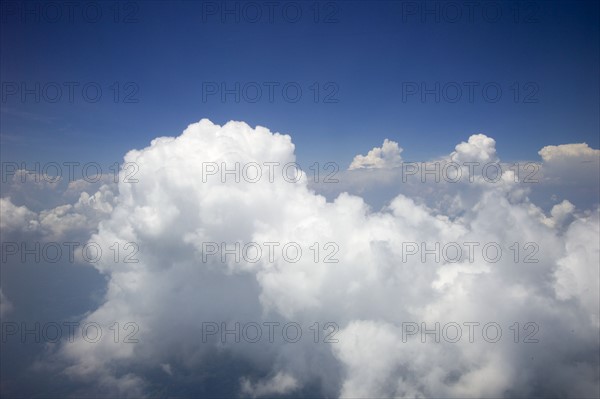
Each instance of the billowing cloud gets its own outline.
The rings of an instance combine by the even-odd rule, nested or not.
[[[544,218],[544,222],[553,227],[558,227],[562,226],[569,220],[573,213],[575,209],[574,205],[570,202],[568,200],[564,200],[559,204],[553,206],[550,213],[552,217],[548,218]]]
[[[367,169],[374,168],[393,168],[401,165],[402,159],[400,154],[404,150],[399,147],[397,142],[385,139],[381,147],[375,147],[368,152],[366,156],[362,155],[356,155],[349,167],[349,170],[365,168]]]
[[[470,199],[478,197],[475,193],[487,189],[490,185],[507,187],[512,197],[528,197],[538,206],[547,212],[567,199],[573,206],[588,210],[598,204],[598,175],[600,168],[600,150],[590,148],[587,144],[570,144],[559,146],[548,146],[540,150],[541,160],[529,160],[502,162],[496,153],[495,140],[483,134],[470,135],[467,141],[458,144],[452,152],[437,159],[420,162],[403,162],[391,168],[356,168],[335,174],[338,184],[309,181],[310,187],[332,200],[343,192],[359,195],[376,208],[384,207],[395,195],[402,194],[414,198],[448,215],[460,213],[461,209],[471,203]],[[504,184],[511,181],[519,184]]]
[[[115,340],[112,332],[93,344],[79,337],[56,346],[48,362],[73,380],[83,382],[95,395],[145,396],[168,384],[186,387],[198,396],[214,375],[225,369],[234,391],[227,395],[258,396],[282,395],[360,397],[523,397],[527,396],[596,397],[599,389],[598,300],[599,229],[598,208],[579,209],[567,200],[555,205],[548,214],[529,200],[527,192],[509,171],[493,184],[480,178],[475,183],[441,183],[440,203],[423,201],[432,185],[422,185],[418,195],[397,194],[379,211],[374,211],[361,197],[342,192],[330,201],[310,188],[306,174],[290,182],[285,166],[296,161],[291,137],[233,121],[221,126],[206,120],[190,125],[180,136],[156,138],[146,149],[129,151],[124,160],[139,165],[137,184],[118,183],[118,197],[106,194],[93,209],[100,221],[90,240],[105,246],[135,242],[139,248],[133,264],[106,257],[93,266],[109,279],[103,304],[85,315],[81,323],[98,323],[107,330],[116,324],[135,332],[136,343]],[[493,138],[475,134],[446,158],[455,162],[499,162]],[[68,215],[92,212],[84,195],[81,204],[36,215],[9,204],[14,219],[61,225]],[[236,244],[259,247],[263,256],[239,256],[231,253]],[[376,149],[358,161],[357,165],[390,164]],[[303,334],[295,342],[282,326],[300,327]],[[398,146],[385,143],[394,162],[400,161]],[[262,337],[254,342],[245,333],[261,331]],[[386,168],[377,167],[357,172],[383,172]],[[256,164],[263,174],[256,180]],[[291,252],[282,249],[293,242]]]
[[[497,161],[495,146],[495,140],[483,134],[477,134],[469,137],[468,142],[462,142],[455,147],[455,151],[451,154],[450,158],[455,162],[459,163],[467,162],[473,162],[488,163]]]
[[[574,159],[587,160],[600,157],[600,150],[590,148],[587,143],[578,143],[574,144],[567,144],[555,146],[553,145],[543,147],[539,152],[539,154],[545,162],[557,161],[563,159]]]
[[[102,185],[99,190],[91,195],[84,191],[79,193],[77,201],[72,204],[65,204],[36,212],[31,210],[25,205],[18,206],[13,203],[11,197],[0,198],[0,209],[2,216],[0,226],[5,233],[12,235],[16,233],[47,241],[86,236],[97,228],[99,222],[112,212],[116,199],[111,186]]]
[[[37,215],[24,206],[15,206],[9,197],[5,198],[0,198],[0,211],[2,215],[0,222],[0,228],[4,231],[19,231],[35,229],[38,227]]]

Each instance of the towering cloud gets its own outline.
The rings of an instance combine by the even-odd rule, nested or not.
[[[104,247],[137,243],[136,264],[104,257],[94,266],[109,279],[103,305],[87,314],[83,322],[96,322],[107,329],[118,321],[122,333],[127,322],[138,343],[115,341],[112,332],[93,345],[80,337],[58,346],[51,359],[69,376],[92,386],[97,394],[149,395],[167,384],[188,388],[188,393],[205,394],[212,375],[225,376],[235,389],[227,394],[254,397],[280,395],[360,397],[517,397],[534,396],[597,397],[599,386],[598,302],[599,226],[598,209],[576,209],[569,201],[557,205],[548,216],[529,200],[509,174],[496,183],[477,183],[476,190],[448,184],[447,201],[452,207],[433,207],[408,195],[398,194],[380,211],[373,211],[361,197],[344,193],[329,201],[309,188],[306,176],[289,166],[296,161],[291,137],[236,121],[220,126],[204,120],[189,126],[180,136],[156,138],[147,148],[129,151],[124,160],[139,165],[138,184],[119,183],[117,198],[107,195],[97,209],[105,214],[90,239]],[[455,161],[498,161],[494,139],[476,134],[447,157]],[[382,147],[354,159],[350,169],[399,165],[401,148],[386,139]],[[12,219],[37,220],[33,215],[6,201]],[[236,242],[242,253],[236,260]]]

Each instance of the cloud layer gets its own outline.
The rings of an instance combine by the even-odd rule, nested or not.
[[[185,385],[198,395],[217,364],[223,364],[234,383],[232,393],[244,396],[315,395],[349,397],[521,397],[530,396],[593,397],[598,395],[599,231],[598,208],[578,209],[568,200],[555,205],[549,215],[532,203],[510,170],[506,170],[499,181],[436,185],[438,202],[421,201],[430,185],[419,185],[420,195],[398,194],[379,211],[374,211],[361,197],[342,192],[330,201],[312,189],[305,174],[290,183],[284,166],[296,161],[291,137],[236,121],[220,126],[204,120],[189,126],[179,137],[158,137],[145,149],[129,151],[124,160],[139,165],[138,184],[119,183],[117,197],[106,187],[98,192],[93,207],[83,194],[75,205],[38,214],[2,199],[3,230],[29,226],[56,235],[65,234],[71,224],[97,223],[90,240],[105,246],[134,242],[139,246],[138,263],[115,262],[107,256],[93,266],[109,279],[104,302],[82,320],[103,325],[137,323],[139,343],[114,342],[110,334],[94,345],[81,339],[55,347],[51,358],[70,378],[87,383],[99,395],[149,395],[161,384]],[[203,339],[208,324],[231,327],[236,324],[298,323],[305,335],[294,344],[278,338],[256,342],[224,340],[219,333]],[[493,139],[479,133],[456,147],[445,159],[454,162],[499,162]],[[378,177],[401,165],[400,147],[387,139],[382,146],[354,159],[349,169],[377,169]],[[257,261],[219,254],[207,256],[207,243],[241,244],[259,243],[264,253]],[[220,173],[237,165],[261,165],[264,178],[254,181]],[[409,252],[408,242],[429,250],[452,242],[462,248],[462,254],[449,256]],[[287,242],[299,247],[303,256],[293,263],[282,249]],[[502,256],[493,262],[482,248],[492,242],[502,248]],[[502,337],[495,341],[482,329],[489,323],[502,327]],[[463,338],[454,342],[445,334],[459,324]],[[540,151],[545,162],[554,162],[556,150]],[[279,243],[269,260],[264,243]],[[478,243],[471,257],[464,243]],[[439,330],[423,338],[422,329],[435,330]],[[324,341],[327,333],[338,342]],[[274,165],[268,179],[266,165]],[[313,338],[317,321],[318,344]],[[76,222],[73,215],[87,215]]]

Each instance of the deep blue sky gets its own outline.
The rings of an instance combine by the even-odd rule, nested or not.
[[[220,124],[234,118],[292,135],[300,162],[337,161],[346,166],[356,153],[364,153],[387,138],[400,142],[407,160],[422,160],[450,152],[455,144],[480,131],[497,139],[499,155],[505,160],[538,159],[537,151],[545,145],[584,142],[599,148],[599,7],[596,1],[497,2],[483,10],[484,0],[474,11],[471,23],[466,2],[455,2],[463,16],[453,24],[454,11],[443,2],[427,2],[427,8],[440,10],[437,15],[407,14],[415,2],[319,2],[319,23],[315,23],[314,2],[285,2],[276,8],[271,24],[265,2],[257,1],[264,15],[253,24],[254,9],[242,10],[246,2],[227,2],[228,8],[239,7],[239,23],[234,16],[206,14],[206,7],[224,7],[220,2],[175,2],[141,1],[131,5],[121,4],[117,24],[112,2],[99,2],[103,13],[97,24],[82,16],[82,7],[76,8],[71,22],[63,2],[60,21],[50,22],[55,10],[47,9],[37,22],[34,14],[20,15],[24,2],[3,3],[1,37],[1,78],[3,86],[1,125],[3,161],[118,161],[128,149],[145,147],[153,137],[178,134],[190,123],[206,117]],[[203,82],[224,82],[231,88],[238,82],[278,82],[273,103],[269,102],[267,88],[263,85],[262,98],[256,103],[213,95],[203,101]],[[473,103],[468,102],[466,86],[457,104],[441,99],[438,104],[430,94],[423,103],[418,94],[403,100],[403,81],[429,85],[478,81]],[[69,102],[66,86],[58,103],[6,94],[11,82],[33,84],[78,82],[73,103]],[[304,90],[298,103],[285,102],[280,88],[287,82],[296,82]],[[98,103],[83,101],[81,86],[96,81],[104,92]],[[503,89],[499,102],[485,102],[480,88],[491,81]],[[122,103],[126,82],[136,83],[138,103]],[[535,103],[514,102],[515,81],[523,96],[536,87]],[[110,86],[119,81],[122,102],[114,103]],[[310,86],[319,81],[321,101],[315,104]],[[323,97],[337,86],[336,103],[323,103]],[[291,23],[296,5],[303,9],[299,22]],[[137,22],[123,23],[122,18],[131,11]],[[494,4],[499,5],[502,15],[494,23]],[[43,3],[29,0],[27,8],[43,7]],[[281,13],[284,4],[291,3],[286,17]],[[325,14],[331,14],[331,23],[322,23]],[[333,81],[328,91],[322,86]]]

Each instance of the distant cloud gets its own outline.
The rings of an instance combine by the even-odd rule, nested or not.
[[[597,197],[600,166],[600,150],[591,148],[585,143],[579,143],[575,144],[567,144],[555,146],[545,146],[538,153],[543,158],[541,172],[545,182],[555,186],[558,191],[561,186],[571,194],[586,190],[586,194],[590,197]]]
[[[52,240],[59,240],[76,235],[89,234],[97,228],[99,222],[105,218],[112,212],[116,199],[110,186],[104,185],[96,192],[91,195],[84,191],[78,193],[79,197],[75,203],[60,205],[50,209],[45,209],[38,212],[34,212],[24,205],[18,206],[13,203],[11,197],[0,198],[0,210],[2,217],[0,221],[0,226],[4,234],[28,234],[30,238],[35,236],[39,239]]]
[[[241,393],[253,398],[267,396],[288,394],[293,391],[298,387],[298,383],[294,377],[285,373],[279,372],[274,377],[253,383],[248,378],[242,378],[241,383]]]
[[[385,139],[381,147],[376,147],[369,151],[366,156],[360,155],[356,155],[349,167],[349,170],[365,168],[392,168],[400,166],[402,161],[401,155],[400,155],[403,149],[399,147],[397,142]]]
[[[10,197],[0,198],[0,212],[2,216],[0,220],[0,227],[4,232],[25,231],[39,228],[39,223],[37,220],[37,215],[25,206],[17,206],[13,204]]]
[[[538,152],[539,154],[545,162],[549,162],[556,161],[567,158],[579,158],[580,161],[585,161],[591,159],[600,157],[600,150],[590,148],[587,143],[578,143],[576,144],[567,144],[555,146],[553,145],[544,147]]]
[[[468,142],[463,142],[455,146],[455,151],[450,156],[451,160],[458,163],[469,162],[477,162],[484,163],[497,161],[495,145],[496,143],[494,139],[482,134],[470,135]]]

